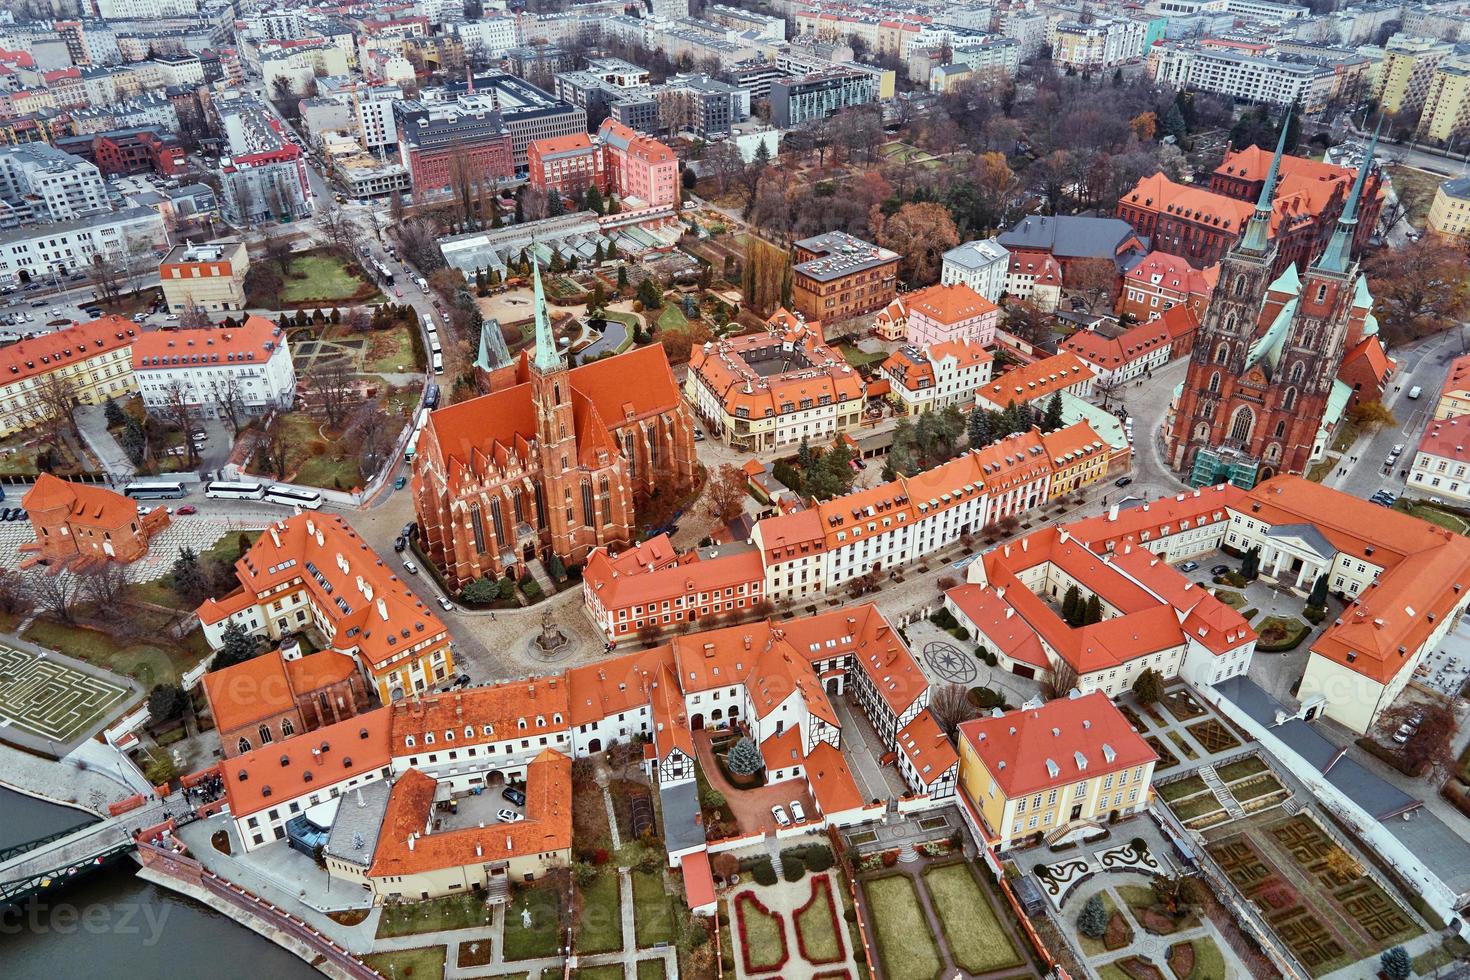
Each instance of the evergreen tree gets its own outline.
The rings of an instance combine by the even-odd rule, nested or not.
[[[605,256],[604,248],[602,243],[599,239],[595,246],[594,257],[595,262],[600,263],[604,260]]]
[[[1325,607],[1328,594],[1328,579],[1326,573],[1318,575],[1306,602],[1306,606],[1317,607]]]
[[[180,551],[171,569],[174,591],[187,603],[192,606],[198,604],[208,597],[209,584],[196,552],[185,545]]]
[[[1411,958],[1403,946],[1396,946],[1387,950],[1380,955],[1380,967],[1384,975],[1391,980],[1407,980],[1413,973]]]
[[[219,670],[251,659],[259,650],[259,641],[257,637],[247,632],[239,623],[232,620],[228,622],[222,632],[220,648],[210,666],[210,670]]]
[[[978,448],[989,444],[992,440],[992,421],[989,412],[982,408],[976,407],[971,410],[967,425],[967,440],[970,448]]]
[[[136,465],[143,462],[146,449],[146,438],[143,426],[137,419],[129,417],[126,421],[123,429],[119,436],[119,442],[131,461]]]
[[[503,227],[503,221],[500,208],[497,201],[492,201],[490,205],[490,228],[495,229]]]
[[[617,276],[617,285],[620,290],[625,289],[628,285],[628,278],[627,271],[625,266],[619,266]]]
[[[1300,141],[1302,125],[1302,114],[1298,105],[1292,104],[1285,120],[1286,134],[1285,153],[1289,155],[1295,155]],[[1280,123],[1277,127],[1277,136],[1280,137]]]
[[[1099,597],[1094,593],[1088,597],[1085,607],[1085,613],[1083,619],[1083,625],[1090,625],[1102,621],[1102,610]]]
[[[662,293],[652,276],[648,276],[639,284],[637,295],[646,310],[658,310],[663,304]]]
[[[1053,432],[1063,427],[1063,412],[1060,392],[1054,392],[1046,406],[1041,427],[1044,432]]]
[[[726,764],[732,774],[738,776],[751,776],[763,768],[764,764],[760,750],[754,741],[750,737],[744,736],[731,749],[726,758]]]
[[[1152,668],[1143,670],[1134,683],[1132,689],[1135,695],[1141,704],[1148,705],[1158,702],[1164,695],[1164,682],[1160,673]]]
[[[1187,138],[1188,130],[1186,120],[1177,100],[1170,104],[1161,121],[1164,132],[1181,142]]]
[[[1109,918],[1104,904],[1100,895],[1092,895],[1084,905],[1077,918],[1077,929],[1082,935],[1095,940],[1101,939],[1106,933]]]
[[[112,398],[108,398],[104,405],[104,414],[106,422],[110,426],[120,426],[126,423],[127,416]]]
[[[1253,580],[1258,577],[1260,552],[1259,546],[1253,546],[1245,555],[1242,561],[1240,572],[1247,580]]]
[[[607,301],[605,290],[600,279],[595,279],[588,306],[590,311],[601,311],[605,308]]]
[[[797,455],[798,466],[804,471],[810,472],[815,462],[816,458],[811,448],[807,437],[803,436],[800,442]]]
[[[554,217],[565,214],[565,208],[560,192],[553,189],[548,195],[547,206],[547,217]]]
[[[524,223],[524,211],[522,201],[518,195],[515,202],[514,213],[515,224],[518,225]]]
[[[1062,610],[1063,619],[1070,625],[1075,626],[1080,622],[1079,606],[1081,602],[1080,592],[1076,584],[1068,585],[1063,597]]]
[[[588,186],[584,198],[583,205],[586,210],[592,211],[600,215],[603,213],[605,205],[602,195],[595,183]]]

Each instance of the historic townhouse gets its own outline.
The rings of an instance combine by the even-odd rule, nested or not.
[[[304,513],[271,524],[235,564],[241,588],[228,596],[208,600],[196,610],[211,648],[219,649],[230,622],[275,644],[296,633],[312,629],[325,647],[353,658],[366,684],[384,704],[442,685],[455,675],[450,637],[443,623],[339,515]]]
[[[79,404],[100,404],[138,389],[132,366],[132,347],[138,335],[135,323],[117,315],[106,317],[46,334],[0,348],[0,438],[37,424],[49,417],[58,396],[64,395]]]
[[[1061,347],[1075,354],[1093,368],[1100,383],[1116,385],[1150,373],[1168,363],[1171,358],[1171,339],[1169,331],[1161,321],[1136,325],[1110,336],[1099,330],[1079,329],[1061,343]]]
[[[351,657],[330,649],[301,657],[299,646],[291,645],[292,657],[274,650],[226,668],[205,673],[202,681],[211,716],[219,733],[221,749],[227,759],[261,747],[340,722],[369,709],[370,703],[360,671]]]
[[[972,406],[975,391],[991,379],[993,356],[976,340],[956,340],[922,347],[906,346],[893,353],[879,368],[879,374],[890,382],[892,400],[902,414],[914,416],[956,405],[967,411]]]
[[[1083,399],[1091,394],[1097,373],[1071,351],[1063,351],[1053,356],[1015,368],[1000,375],[976,391],[975,406],[994,411],[1005,410],[1010,404],[1023,405],[1034,403],[1043,410],[1052,393],[1069,393]]]

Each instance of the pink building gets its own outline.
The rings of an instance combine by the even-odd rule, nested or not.
[[[606,167],[610,182],[620,198],[636,198],[648,207],[673,207],[678,203],[678,166],[674,152],[662,143],[642,135],[611,119],[603,121],[598,135],[605,147]]]
[[[987,347],[993,343],[1000,316],[1000,309],[964,282],[948,285],[934,285],[906,295],[902,299],[908,311],[906,342],[915,347],[935,346],[956,341],[971,341]]]

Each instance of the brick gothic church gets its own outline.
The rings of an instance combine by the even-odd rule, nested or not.
[[[1284,149],[1280,142],[1243,239],[1221,260],[1220,275],[1203,322],[1197,332],[1186,379],[1175,397],[1167,426],[1166,449],[1169,464],[1196,487],[1227,481],[1248,487],[1279,473],[1301,473],[1322,454],[1354,391],[1338,377],[1346,351],[1363,341],[1378,346],[1368,289],[1352,253],[1364,183],[1372,168],[1373,144],[1369,149],[1328,245],[1302,277],[1291,263],[1273,277],[1279,243],[1270,236],[1273,193]]]
[[[580,564],[594,547],[630,545],[637,537],[634,499],[658,491],[678,493],[695,483],[693,425],[661,346],[654,344],[570,370],[557,348],[545,304],[538,268],[534,276],[535,356],[523,351],[505,388],[432,412],[417,445],[412,487],[423,548],[453,586],[460,588],[479,577],[499,577],[510,569],[519,577],[533,560],[557,558],[565,565]]]

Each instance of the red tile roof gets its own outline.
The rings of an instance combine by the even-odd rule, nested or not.
[[[286,341],[284,332],[279,325],[262,317],[250,315],[241,327],[146,331],[133,344],[133,367],[135,371],[170,369],[190,365],[214,365],[236,363],[265,363]]]
[[[979,389],[979,394],[992,404],[1004,407],[1013,401],[1019,404],[1050,396],[1050,394],[1095,377],[1095,371],[1070,351],[1064,351],[1052,356],[1008,371]]]
[[[220,764],[231,815],[237,820],[272,807],[281,807],[283,812],[290,801],[315,791],[327,798],[333,785],[390,765],[388,738],[389,708],[380,708],[300,736],[264,746]]]
[[[134,500],[107,488],[88,484],[73,483],[43,472],[38,476],[34,485],[21,499],[21,506],[29,512],[43,512],[65,507],[66,521],[104,529],[114,529],[126,526],[140,518],[139,506]]]
[[[1000,715],[975,719],[960,724],[960,736],[968,743],[1007,798],[1011,798],[1147,764],[1158,759],[1156,754],[1102,691],[1054,700],[1034,709],[1021,709]]]
[[[6,384],[45,374],[65,365],[74,364],[133,344],[139,335],[139,327],[122,316],[110,315],[0,348],[0,385]]]

